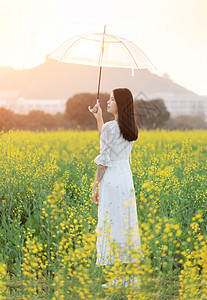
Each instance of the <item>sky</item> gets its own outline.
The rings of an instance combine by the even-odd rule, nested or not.
[[[71,37],[77,34],[102,32],[106,24],[106,33],[114,34],[129,40],[133,42],[141,48],[158,69],[151,72],[163,76],[168,76],[175,82],[199,95],[207,95],[207,20],[206,16],[207,6],[207,0],[129,0],[125,1],[117,0],[37,0],[0,0],[0,66],[8,66],[18,69],[31,68],[45,62],[46,56]]]

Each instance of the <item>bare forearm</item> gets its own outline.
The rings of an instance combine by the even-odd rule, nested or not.
[[[102,165],[98,165],[96,175],[94,182],[94,185],[98,186],[100,181],[101,181],[102,178],[104,174],[107,167]]]
[[[101,130],[104,123],[103,120],[102,116],[101,118],[97,119],[97,123],[99,134],[100,135],[101,134]]]

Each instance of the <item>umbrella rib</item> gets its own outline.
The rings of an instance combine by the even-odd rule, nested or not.
[[[115,36],[115,39],[116,37],[118,41],[124,45],[132,57],[134,62],[136,65],[138,69],[140,69],[137,64],[135,59],[134,58],[132,54],[128,48],[123,42],[119,40],[119,37]]]
[[[109,34],[107,35],[110,36],[111,36],[117,39],[118,39],[118,41],[124,45],[132,56],[132,57],[134,61],[137,66],[138,69],[140,69],[137,64],[136,61],[135,61],[133,56],[130,51],[127,47],[123,42],[119,40],[119,37],[114,35],[115,36],[113,36]],[[145,56],[147,57],[147,58],[154,67],[156,70],[157,70],[155,66],[154,65],[145,53],[137,46],[136,46],[144,55]],[[125,40],[131,43],[129,40],[123,39]]]
[[[82,35],[80,38],[73,43],[72,44],[64,53],[61,57],[60,60],[61,61],[65,54],[71,49],[74,44],[77,44],[82,37]]]
[[[136,46],[144,54],[144,56],[146,56],[147,58],[154,67],[155,69],[157,68],[154,65],[148,57],[138,46]],[[132,57],[134,56],[131,54],[130,50],[127,48],[127,46],[125,46],[131,55],[132,55]],[[135,61],[136,64],[136,62],[133,57],[133,60]],[[138,69],[140,69],[139,67]],[[122,42],[125,45],[124,43]],[[129,41],[130,42],[130,41]],[[136,65],[137,65],[137,64]]]
[[[134,58],[132,54],[128,48],[124,43],[120,41],[126,48],[132,57],[134,62],[136,65],[138,69],[140,69],[137,64],[135,59]]]

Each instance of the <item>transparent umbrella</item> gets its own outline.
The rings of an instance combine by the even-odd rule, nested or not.
[[[131,42],[123,38],[110,34],[106,34],[106,25],[103,33],[97,33],[78,35],[71,38],[66,41],[61,45],[53,52],[48,56],[51,58],[61,62],[80,64],[94,66],[99,67],[98,89],[97,94],[97,102],[98,104],[99,96],[102,68],[105,67],[131,68],[133,73],[135,69],[141,69],[146,68],[157,69],[150,60],[142,50],[138,46]],[[89,105],[90,112],[91,110]]]

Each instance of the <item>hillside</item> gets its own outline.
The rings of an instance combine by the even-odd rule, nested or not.
[[[31,69],[17,70],[7,67],[0,67],[0,90],[11,89],[19,90],[19,97],[23,97],[29,99],[36,99],[53,98],[57,99],[70,97],[76,93],[85,92],[95,93],[97,90],[98,72],[98,68],[74,64],[61,63],[48,58],[43,64]],[[128,87],[134,94],[138,94],[142,90],[146,95],[158,92],[161,93],[166,92],[184,94],[196,94],[174,82],[167,76],[162,77],[152,73],[148,70],[144,69],[139,70],[135,70],[134,77],[131,76],[131,69],[109,68],[104,68],[102,73],[101,92],[110,92],[113,88],[123,86]]]

